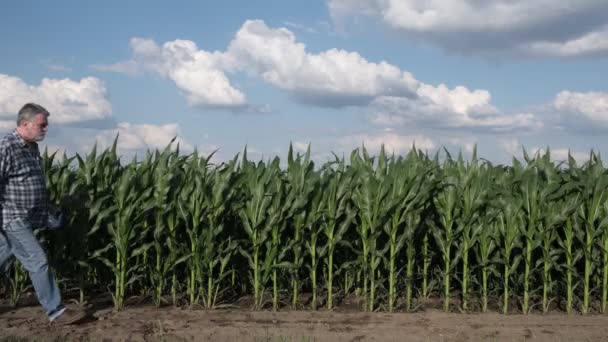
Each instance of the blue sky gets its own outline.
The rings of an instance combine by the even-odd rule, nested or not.
[[[176,135],[184,150],[217,151],[216,160],[230,159],[246,146],[252,158],[284,157],[290,142],[300,151],[310,143],[315,160],[324,161],[333,153],[346,154],[363,144],[374,152],[381,146],[404,155],[413,144],[432,153],[443,147],[468,154],[476,143],[481,156],[498,163],[508,163],[513,156],[520,157],[522,146],[531,152],[549,146],[556,159],[565,159],[569,151],[583,162],[591,149],[607,154],[608,118],[608,2],[601,0],[488,0],[483,2],[471,0],[405,0],[249,1],[226,0],[222,1],[106,1],[102,3],[21,1],[3,4],[0,16],[0,132],[11,131],[18,110],[24,102],[35,101],[51,110],[51,130],[45,143],[51,149],[86,154],[95,143],[106,147],[118,132],[120,152],[127,156],[164,146]]]

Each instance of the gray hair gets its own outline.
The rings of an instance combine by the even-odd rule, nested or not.
[[[47,117],[51,115],[45,108],[40,105],[33,103],[27,103],[19,110],[17,120],[17,125],[20,125],[24,121],[32,121],[34,117],[38,114],[43,114]]]

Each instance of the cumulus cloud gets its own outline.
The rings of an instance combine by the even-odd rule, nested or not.
[[[582,55],[591,55],[605,53],[608,51],[608,25],[599,30],[587,33],[579,37],[562,42],[548,41],[539,41],[523,44],[520,48],[520,50],[529,52],[530,54],[543,56],[572,57]]]
[[[475,138],[471,137],[463,138],[465,137],[450,137],[452,138],[447,138],[443,141],[445,145],[450,145],[456,147],[461,150],[464,149],[467,153],[471,154],[475,148],[477,141]]]
[[[229,68],[249,72],[260,77],[265,81],[281,89],[288,91],[295,97],[303,102],[317,105],[338,107],[342,106],[367,104],[376,97],[381,95],[408,96],[414,93],[418,83],[411,74],[385,62],[373,63],[366,60],[358,53],[336,49],[332,49],[315,54],[307,53],[304,43],[299,43],[292,32],[283,28],[276,29],[270,28],[261,20],[250,20],[245,22],[230,44],[227,53]]]
[[[589,161],[590,156],[590,152],[575,151],[565,148],[550,148],[549,150],[552,160],[558,162],[568,162],[569,154],[576,162],[579,165]],[[546,154],[547,148],[535,147],[529,150],[528,153],[531,157],[537,154]]]
[[[244,106],[246,97],[231,85],[226,75],[239,72],[246,73],[288,93],[291,97],[302,103],[322,107],[369,106],[376,113],[371,121],[384,125],[397,125],[414,122],[419,122],[441,127],[490,128],[496,131],[538,127],[540,125],[532,114],[526,113],[511,115],[500,113],[491,103],[491,96],[488,91],[479,89],[471,90],[464,86],[449,88],[443,84],[436,86],[426,84],[414,78],[411,73],[385,61],[371,62],[356,52],[334,49],[314,53],[308,52],[305,45],[297,40],[294,34],[286,28],[270,28],[262,20],[248,20],[242,25],[224,52],[209,52],[199,49],[193,41],[179,40],[167,42],[161,46],[149,39],[133,38],[131,44],[134,56],[132,60],[107,66],[106,70],[123,70],[128,73],[151,72],[173,80],[179,89],[183,90],[192,104],[205,105]],[[257,112],[256,106],[247,105]]]
[[[176,40],[167,42],[161,46],[157,45],[153,40],[140,38],[133,38],[130,43],[133,53],[133,60],[121,62],[110,65],[94,65],[97,70],[123,72],[129,74],[135,74],[141,71],[153,72],[173,81],[178,88],[183,91],[189,103],[194,106],[225,107],[239,107],[246,104],[246,96],[232,85],[221,67],[220,62],[224,58],[222,53],[216,52],[209,52],[199,49],[194,42],[187,40]]]
[[[569,155],[573,157],[579,165],[580,164],[589,161],[590,152],[574,151],[568,149],[561,148],[555,149],[550,150],[553,160],[560,161],[567,161]]]
[[[409,37],[414,37],[433,42],[447,49],[462,51],[509,51],[520,54],[551,56],[578,56],[608,52],[608,2],[600,0],[567,0],[563,1],[543,0],[488,0],[484,1],[470,0],[433,0],[429,1],[409,0],[328,0],[328,8],[335,21],[356,16],[365,16],[374,18],[394,29],[401,31]]]
[[[172,123],[158,125],[150,124],[135,124],[127,122],[120,122],[115,127],[108,129],[63,127],[58,127],[50,137],[41,143],[41,150],[47,149],[51,153],[57,151],[60,155],[65,152],[69,157],[76,153],[83,154],[89,154],[95,145],[99,151],[111,147],[117,136],[117,152],[123,162],[128,162],[137,155],[139,160],[147,151],[164,150],[171,142],[175,138],[171,146],[174,151],[179,144],[180,153],[190,154],[195,149],[202,155],[208,155],[217,150],[218,146],[210,144],[195,145],[180,135],[180,128],[178,124]],[[219,157],[215,154],[211,161],[217,161]],[[225,159],[234,156],[227,156]]]
[[[67,147],[63,145],[51,144],[41,143],[40,148],[42,154],[45,150],[49,155],[51,155],[55,154],[55,160],[61,160],[63,156],[70,157],[71,153],[72,152],[68,151]]]
[[[225,52],[209,52],[199,49],[194,42],[187,40],[178,40],[167,42],[160,46],[150,39],[135,38],[131,40],[133,60],[107,65],[95,65],[95,69],[133,74],[144,71],[152,72],[172,80],[180,90],[184,91],[191,104],[217,106],[243,106],[246,102],[245,95],[231,85],[226,72],[245,72],[289,93],[299,101],[313,105],[333,107],[365,105],[380,95],[406,96],[414,94],[418,84],[411,74],[383,61],[378,63],[369,62],[356,52],[332,49],[316,54],[307,53],[305,45],[296,41],[295,35],[286,28],[270,28],[262,20],[248,20],[241,27]]]
[[[436,148],[435,142],[430,138],[424,135],[400,135],[396,133],[388,132],[387,133],[376,135],[364,134],[360,134],[345,136],[338,139],[338,145],[344,150],[348,151],[364,146],[370,151],[374,153],[378,152],[383,144],[387,153],[404,154],[409,152],[415,145],[417,149],[426,150],[431,150]]]
[[[193,150],[193,146],[190,143],[179,137],[179,128],[177,124],[154,125],[148,124],[134,124],[126,122],[120,122],[116,128],[102,131],[94,136],[93,141],[89,142],[91,148],[94,142],[103,147],[111,146],[118,134],[118,148],[124,151],[131,151],[151,149],[152,150],[165,148],[170,143],[172,139],[176,138],[175,144],[179,143],[181,149],[188,150]]]
[[[562,112],[575,116],[577,119],[581,118],[593,124],[600,124],[608,127],[608,93],[594,92],[581,93],[581,92],[563,91],[557,94],[553,104],[556,110]]]
[[[107,119],[113,114],[110,102],[106,98],[107,94],[104,84],[99,79],[92,77],[87,77],[77,81],[66,79],[52,79],[44,78],[39,85],[29,85],[19,78],[0,73],[0,118],[15,118],[18,111],[26,102],[35,102],[44,106],[51,114],[50,122],[64,124]]]
[[[499,147],[510,156],[520,159],[523,158],[524,147],[528,156],[534,156],[537,154],[542,154],[546,153],[547,149],[546,147],[540,147],[536,146],[530,147],[526,147],[521,144],[517,138],[511,137],[513,138],[502,138],[497,140]],[[572,156],[579,165],[589,160],[589,151],[578,151],[566,148],[549,146],[549,150],[551,155],[551,159],[558,162],[568,162],[568,155]]]
[[[519,139],[513,138],[500,138],[502,139],[498,139],[498,144],[504,152],[505,152],[511,157],[520,155],[522,151],[522,146],[518,140]]]
[[[302,141],[297,141],[293,143],[293,148],[295,152],[305,153],[307,150],[310,144],[311,143],[300,142]]]
[[[410,123],[415,123],[429,126],[451,128],[472,128],[489,129],[497,132],[502,131],[511,131],[517,129],[538,129],[544,125],[531,113],[518,113],[511,115],[500,113],[491,103],[491,97],[488,91],[482,90],[470,90],[466,87],[460,86],[450,89],[442,84],[436,87],[431,85],[421,84],[417,91],[417,97],[403,97],[385,96],[379,97],[371,104],[375,111],[372,121],[377,124],[384,125],[402,125]]]
[[[6,132],[10,131],[16,127],[16,114],[15,116],[15,120],[0,120],[0,132]]]

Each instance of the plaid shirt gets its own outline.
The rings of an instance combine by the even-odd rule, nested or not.
[[[2,226],[16,219],[20,219],[30,224],[33,228],[46,227],[48,196],[44,173],[42,167],[42,162],[37,143],[29,144],[19,136],[16,129],[0,140],[0,202],[2,218]]]

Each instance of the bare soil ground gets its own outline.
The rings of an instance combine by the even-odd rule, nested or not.
[[[212,310],[168,307],[156,308],[152,304],[131,305],[118,313],[107,307],[92,307],[88,309],[90,315],[78,325],[60,327],[49,325],[39,305],[31,305],[14,309],[5,305],[0,305],[0,342],[11,341],[253,341],[295,341],[299,342],[310,341],[494,341],[608,341],[608,317],[599,314],[584,316],[578,314],[568,315],[560,312],[527,315],[515,314],[504,315],[494,312],[482,314],[448,313],[433,309],[412,313],[366,313],[353,310],[319,311],[254,311],[241,308]]]

